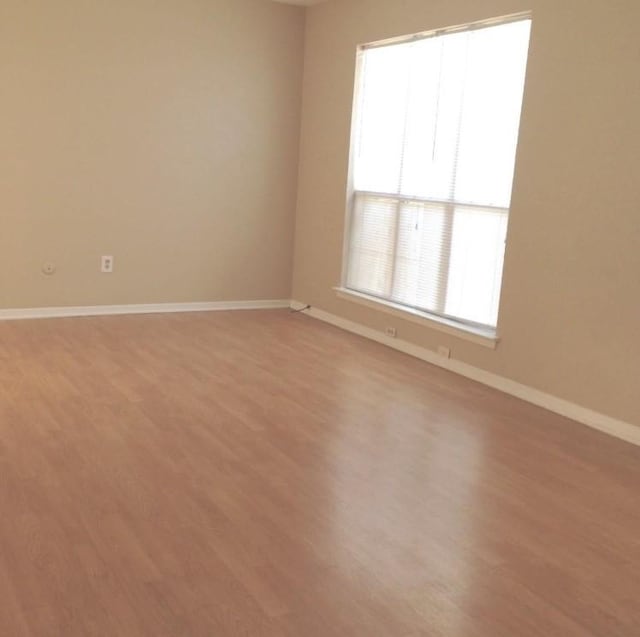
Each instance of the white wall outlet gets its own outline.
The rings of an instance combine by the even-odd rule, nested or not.
[[[113,256],[101,256],[101,273],[112,273],[114,268],[114,260]]]
[[[451,358],[451,349],[445,346],[439,346],[437,350],[438,355],[447,359]]]
[[[56,265],[52,262],[44,262],[41,269],[43,274],[50,276],[56,273]]]
[[[397,334],[397,331],[395,327],[386,327],[385,330],[385,334],[390,337],[395,338],[396,338]]]

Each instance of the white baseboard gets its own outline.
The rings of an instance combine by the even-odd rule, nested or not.
[[[145,304],[53,307],[16,309],[0,309],[0,321],[10,320],[97,316],[139,314],[199,312],[241,310],[276,309],[290,307],[290,300],[258,300],[256,301],[222,301],[212,302],[178,303]]]
[[[457,360],[445,358],[430,350],[399,339],[393,338],[373,329],[313,307],[304,311],[305,314],[345,330],[385,345],[434,365],[438,366],[568,418],[633,444],[640,445],[640,426],[611,417],[506,378]],[[300,310],[307,305],[296,301],[291,301],[291,309]]]

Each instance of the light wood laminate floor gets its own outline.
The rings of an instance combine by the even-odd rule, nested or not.
[[[638,637],[640,633],[640,449],[307,317],[280,311],[267,311],[8,322],[0,324],[0,632],[8,637],[277,637]]]

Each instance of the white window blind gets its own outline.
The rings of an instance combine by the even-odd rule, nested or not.
[[[360,53],[354,121],[354,145],[352,149],[353,189],[347,252],[345,288],[458,321],[493,328],[497,322],[506,235],[529,40],[530,19],[521,19],[497,25],[477,27],[376,47],[364,47]]]

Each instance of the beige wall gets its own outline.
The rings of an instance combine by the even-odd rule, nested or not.
[[[260,0],[2,0],[0,7],[0,308],[43,306],[288,298],[290,291],[304,24],[304,9]],[[110,276],[99,274],[99,257],[104,254],[115,255],[116,272]],[[41,275],[41,264],[49,259],[59,266],[55,277]]]
[[[46,306],[285,298],[290,295],[304,10],[264,0],[4,0],[0,5],[0,308]],[[633,0],[332,0],[308,10],[293,298],[380,330],[390,323],[389,316],[337,299],[331,289],[340,279],[355,47],[358,43],[532,9],[534,25],[499,328],[503,340],[496,352],[395,318],[399,338],[430,348],[448,344],[455,358],[619,418],[640,424],[640,179],[640,83],[636,82],[640,50],[636,32],[640,5]],[[100,254],[115,255],[116,273],[104,276],[98,272]],[[59,271],[51,278],[40,273],[43,261],[55,261]]]
[[[640,3],[635,0],[335,0],[308,10],[293,298],[380,330],[392,322],[398,329],[398,337],[434,350],[440,343],[452,347],[452,357],[629,422],[640,423],[640,84],[638,79]],[[336,298],[332,289],[340,280],[355,49],[356,44],[530,9],[534,16],[529,69],[510,227],[499,329],[503,340],[495,352]]]

